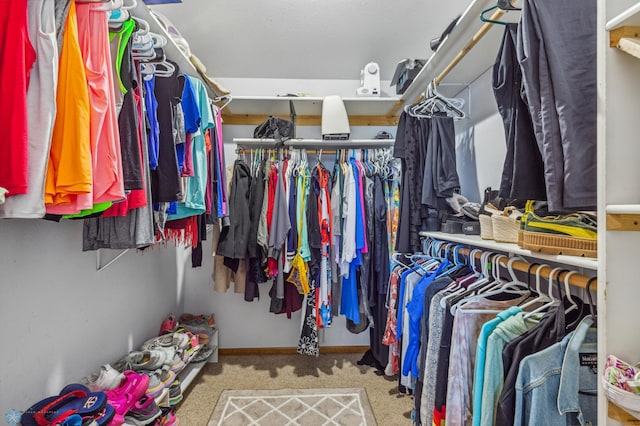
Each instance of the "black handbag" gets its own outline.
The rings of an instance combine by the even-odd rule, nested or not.
[[[254,138],[259,139],[274,139],[280,142],[290,139],[295,138],[295,124],[296,116],[294,107],[292,101],[289,101],[290,112],[291,120],[287,120],[279,117],[270,116],[263,122],[254,129]]]
[[[291,138],[293,134],[293,125],[292,121],[276,117],[269,116],[266,120],[256,127],[254,131],[254,138],[259,139],[275,139],[279,141],[283,141]]]

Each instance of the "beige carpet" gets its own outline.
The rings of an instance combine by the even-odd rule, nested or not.
[[[280,425],[295,426],[375,426],[376,424],[364,389],[293,389],[271,390],[225,390],[220,397],[208,426],[243,426],[249,424],[259,426],[276,426]]]
[[[275,355],[221,356],[218,363],[208,363],[191,386],[177,412],[181,424],[191,426],[207,426],[220,396],[225,389],[277,389],[364,388],[378,425],[411,426],[410,413],[413,401],[411,396],[399,394],[397,388],[397,377],[391,378],[377,375],[374,368],[355,364],[362,356],[361,352],[349,354],[322,354],[317,358],[299,355]]]

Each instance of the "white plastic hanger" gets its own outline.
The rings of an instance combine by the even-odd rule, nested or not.
[[[546,264],[542,264],[537,266],[535,273],[536,277],[536,291],[538,296],[521,305],[521,309],[525,310],[529,307],[538,303],[548,303],[551,299],[541,290],[540,285],[540,278],[541,278],[540,274],[541,270],[545,267],[550,267]]]
[[[573,300],[570,289],[569,281],[569,277],[577,273],[576,271],[571,271],[566,274],[565,273],[564,281],[565,293],[568,300],[571,304],[572,305],[565,310],[565,314],[566,314],[573,311],[574,310],[578,309],[578,304]]]
[[[549,297],[550,301],[525,315],[523,319],[526,319],[537,313],[546,311],[548,309],[559,304],[560,300],[555,298],[553,294],[553,277],[564,268],[554,268],[549,272],[548,291],[547,296]]]

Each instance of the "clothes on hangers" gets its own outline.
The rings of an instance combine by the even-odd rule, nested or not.
[[[431,117],[415,117],[403,111],[398,122],[396,141],[394,145],[394,157],[402,159],[402,178],[398,229],[395,248],[397,252],[411,253],[420,252],[420,231],[427,226],[430,210],[448,211],[446,199],[458,191],[460,186],[456,168],[455,143],[455,135],[452,117],[442,116],[436,114]]]
[[[237,158],[236,163],[247,177],[248,185],[229,188],[230,200],[235,200],[240,190],[243,203],[251,206],[245,214],[238,214],[231,202],[229,220],[232,225],[241,220],[249,231],[247,249],[237,253],[226,253],[230,231],[217,243],[217,255],[227,255],[224,265],[234,268],[230,255],[246,261],[249,266],[248,288],[244,288],[246,301],[253,301],[259,293],[258,284],[271,278],[270,311],[274,313],[286,313],[289,318],[293,312],[305,308],[303,314],[308,322],[314,321],[316,330],[331,327],[336,310],[347,317],[349,330],[360,333],[377,322],[380,339],[373,340],[376,356],[382,366],[386,365],[389,350],[382,346],[381,339],[387,315],[386,298],[390,267],[388,227],[396,225],[388,220],[387,207],[392,201],[386,199],[393,185],[390,179],[399,176],[382,172],[398,165],[389,157],[374,166],[366,159],[336,159],[333,176],[320,160],[311,168],[305,152],[294,150],[289,156],[277,158],[272,154],[267,158],[252,157],[250,166],[247,158]],[[300,348],[307,348],[314,327],[301,329]],[[368,255],[373,260],[363,267],[362,259]],[[316,354],[315,350],[299,349],[304,353]],[[375,314],[370,311],[371,307],[376,307]]]
[[[507,150],[502,173],[499,196],[505,198],[514,198],[528,200],[546,200],[546,192],[544,178],[544,166],[535,135],[531,116],[526,100],[522,95],[523,77],[517,55],[517,40],[518,24],[506,24],[501,46],[493,70],[493,91],[498,106],[498,110],[503,120]]]
[[[577,4],[571,1],[527,0],[523,2],[517,37],[518,58],[524,78],[524,87],[538,145],[544,163],[546,191],[550,211],[594,209],[596,204],[596,118],[597,98],[596,75],[596,13],[597,9],[595,0]]]
[[[442,267],[443,258],[433,257],[438,249],[420,261],[400,256],[390,276],[388,298],[389,313],[383,343],[392,347],[386,371],[391,374],[399,370],[399,392],[414,394],[414,424],[516,424],[532,424],[547,409],[558,422],[570,421],[576,413],[585,412],[585,419],[592,414],[586,409],[591,380],[598,380],[592,371],[578,389],[573,386],[557,387],[564,374],[580,374],[580,360],[576,357],[561,367],[566,371],[547,381],[541,380],[549,371],[545,362],[533,375],[524,375],[522,363],[525,358],[537,356],[552,347],[556,350],[591,312],[575,295],[545,312],[530,313],[537,305],[522,305],[530,295],[528,286],[513,278],[511,283],[503,280],[498,270],[489,278],[487,269],[469,274],[470,270],[451,268],[452,274]],[[541,407],[529,403],[534,392]],[[572,407],[567,411],[559,410],[559,406]],[[578,390],[586,390],[583,396]]]
[[[45,179],[56,109],[56,90],[58,70],[59,53],[55,38],[55,12],[53,0],[27,1],[29,37],[35,50],[35,61],[30,73],[28,89],[26,93],[26,114],[30,123],[27,135],[28,144],[27,186],[29,190],[24,194],[15,194],[7,197],[6,202],[0,206],[0,218],[41,218],[45,215],[44,196]],[[6,130],[11,127],[3,126]],[[16,83],[11,81],[12,87]],[[13,7],[19,6],[16,2]],[[8,55],[10,50],[5,51]]]

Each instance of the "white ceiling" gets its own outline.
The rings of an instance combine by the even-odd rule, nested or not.
[[[382,80],[390,80],[398,62],[404,58],[426,58],[430,57],[429,40],[439,35],[454,17],[463,12],[470,0],[448,0],[444,1],[424,0],[183,0],[183,3],[158,6],[153,7],[168,17],[189,42],[192,52],[201,58],[211,76],[228,78],[345,79],[360,79],[360,70],[371,60],[380,64]]]

